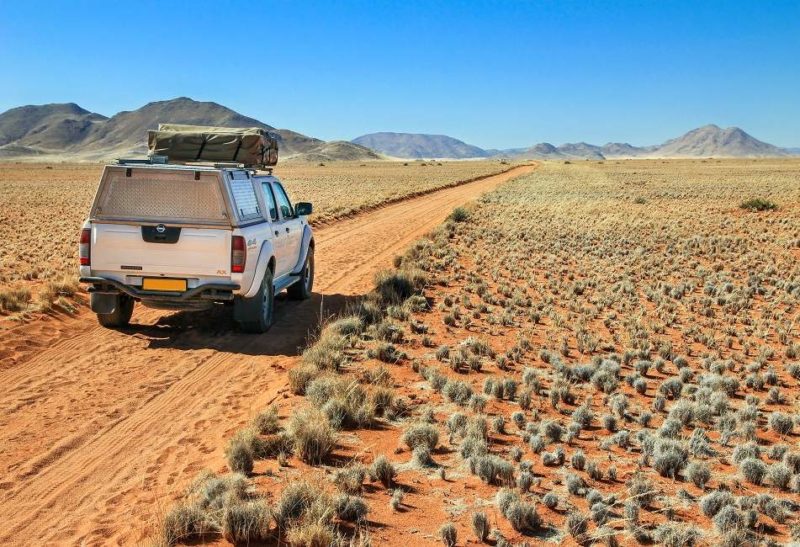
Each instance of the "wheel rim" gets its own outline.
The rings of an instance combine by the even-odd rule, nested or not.
[[[304,273],[304,286],[307,292],[310,292],[311,287],[313,280],[313,255],[311,255],[307,258]]]

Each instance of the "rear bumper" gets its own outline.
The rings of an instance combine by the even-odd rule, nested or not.
[[[111,294],[124,293],[134,298],[142,300],[151,300],[167,302],[171,301],[176,303],[194,300],[229,301],[234,299],[234,291],[240,290],[240,285],[233,283],[207,283],[183,292],[176,293],[157,291],[145,291],[112,279],[100,277],[80,277],[79,282],[93,285],[87,290],[91,293],[104,294]]]

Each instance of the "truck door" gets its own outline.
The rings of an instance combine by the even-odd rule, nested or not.
[[[276,278],[286,274],[292,266],[286,258],[290,253],[287,247],[289,241],[286,233],[284,224],[279,214],[278,206],[276,202],[275,193],[269,180],[264,180],[261,184],[268,215],[271,223],[273,247],[275,254],[276,264],[274,273]]]
[[[300,248],[302,244],[303,228],[301,221],[295,214],[294,209],[284,188],[278,181],[272,183],[281,219],[283,232],[280,237],[286,236],[286,260],[288,264],[288,270],[292,270],[299,260],[300,252]]]

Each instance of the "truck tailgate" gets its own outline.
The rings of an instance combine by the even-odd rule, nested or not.
[[[183,227],[170,230],[178,230],[177,239],[174,243],[146,241],[141,225],[134,224],[102,223],[93,223],[92,228],[91,257],[91,267],[93,271],[103,271],[124,272],[130,275],[162,275],[179,277],[204,276],[230,276],[231,231],[227,229],[213,228],[195,228]],[[154,230],[153,225],[146,225],[146,229]]]

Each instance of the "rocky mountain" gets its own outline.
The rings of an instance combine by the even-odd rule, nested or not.
[[[351,142],[364,146],[392,157],[417,159],[426,158],[450,158],[457,159],[487,157],[491,154],[487,151],[454,138],[444,135],[381,132],[364,135],[352,140]]]
[[[229,127],[259,127],[273,131],[279,136],[281,157],[285,158],[309,152],[323,145],[324,141],[285,129],[278,129],[213,102],[202,102],[181,96],[175,99],[150,103],[136,110],[120,112],[109,118],[88,111],[72,103],[26,106],[12,109],[0,115],[0,157],[8,158],[36,155],[88,160],[105,159],[129,155],[143,155],[146,151],[146,131],[166,122]]]
[[[174,99],[149,103],[136,110],[120,112],[109,118],[89,111],[73,103],[23,106],[0,113],[0,159],[32,157],[49,159],[102,160],[125,156],[139,156],[146,153],[146,131],[164,122],[231,127],[259,127],[273,131],[280,138],[280,154],[282,159],[295,158],[304,161],[334,161],[338,159],[365,160],[381,158],[380,154],[401,158],[451,158],[455,159],[501,157],[517,159],[592,159],[642,157],[755,157],[800,155],[800,149],[783,149],[758,140],[737,127],[721,128],[715,125],[706,125],[659,145],[639,147],[626,143],[609,143],[599,146],[581,142],[555,146],[549,143],[540,143],[531,147],[502,150],[485,150],[445,135],[398,133],[383,132],[364,135],[350,142],[338,141],[327,142],[286,129],[278,129],[213,102],[202,102],[182,97]]]
[[[721,128],[715,125],[711,124],[693,130],[675,139],[669,140],[655,149],[652,154],[663,157],[757,157],[789,155],[786,150],[758,140],[737,127]]]
[[[372,149],[347,141],[332,141],[322,143],[322,144],[306,152],[291,157],[288,161],[317,162],[327,162],[340,160],[355,161],[362,161],[384,159]]]
[[[777,147],[756,139],[739,128],[733,127],[723,129],[715,125],[708,125],[688,132],[680,137],[667,141],[660,145],[638,147],[625,143],[608,143],[602,146],[593,145],[586,143],[569,143],[556,147],[548,143],[541,143],[528,149],[508,151],[500,151],[499,155],[522,159],[590,159],[648,157],[677,158],[682,157],[764,157],[783,156],[793,154],[790,150]]]
[[[0,115],[0,147],[10,147],[22,154],[35,154],[41,150],[62,149],[68,143],[80,141],[95,129],[96,125],[103,123],[108,119],[101,115],[90,112],[73,103],[36,106],[25,106],[11,109]]]
[[[622,157],[635,157],[644,155],[651,151],[653,147],[638,147],[625,143],[608,143],[598,148],[605,158]]]

